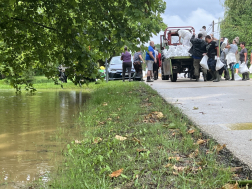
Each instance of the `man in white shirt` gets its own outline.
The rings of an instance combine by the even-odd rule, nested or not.
[[[202,29],[201,28],[199,33],[203,34],[202,35],[202,39],[205,40],[206,35],[207,37],[206,26],[203,26]]]
[[[179,40],[179,44],[184,44],[183,45],[191,47],[191,43],[190,40],[192,36],[192,33],[188,30],[178,30]],[[181,37],[183,40],[183,42],[181,43]]]

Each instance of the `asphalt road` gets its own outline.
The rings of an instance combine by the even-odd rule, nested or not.
[[[203,79],[199,82],[191,81],[188,79],[180,79],[176,82],[158,80],[147,84],[149,85],[161,95],[167,101],[180,108],[190,119],[196,123],[201,130],[209,134],[221,144],[226,144],[227,148],[237,157],[252,168],[252,80],[248,81],[233,81],[209,82],[203,82]]]

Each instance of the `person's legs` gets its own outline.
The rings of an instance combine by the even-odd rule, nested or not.
[[[208,60],[208,64],[210,71],[211,75],[216,79],[212,80],[215,82],[219,82],[220,80],[219,71],[217,71],[215,70],[216,64],[216,60],[213,58],[209,58]]]
[[[131,73],[132,63],[131,62],[127,62],[127,67],[129,79],[130,82],[131,80]]]
[[[147,82],[151,82],[152,80],[151,79],[153,68],[153,61],[149,60],[147,60],[146,63],[148,68],[147,77]]]
[[[207,81],[207,69],[202,68],[204,69],[202,69],[203,73],[203,77],[205,82]]]
[[[200,73],[199,74],[200,64],[200,60],[202,59],[194,59],[193,63],[194,69],[194,74],[196,78],[196,81],[199,81],[199,77]]]
[[[231,73],[231,80],[234,80],[234,63],[230,63]]]
[[[124,61],[122,65],[123,69],[122,77],[123,83],[125,81],[125,77],[126,67],[126,65]]]

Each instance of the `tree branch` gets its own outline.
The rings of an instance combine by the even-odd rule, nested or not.
[[[36,22],[32,22],[32,23],[42,27],[45,28],[56,31],[59,31],[57,29],[44,25]],[[11,19],[24,22],[26,22],[28,21],[23,19],[11,17]]]

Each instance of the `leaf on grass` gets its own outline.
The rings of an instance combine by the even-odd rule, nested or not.
[[[128,92],[131,93],[132,93],[132,91]]]
[[[121,111],[121,108],[118,108],[118,111]]]
[[[120,176],[123,171],[123,168],[120,169],[116,171],[112,172],[113,173],[109,175],[111,178]]]
[[[116,135],[115,138],[121,141],[123,141],[127,139],[127,137],[123,137],[119,135]]]
[[[236,181],[236,184],[226,184],[220,189],[239,189],[238,183]]]
[[[104,125],[106,123],[104,122],[99,122],[99,125]]]
[[[230,170],[232,172],[237,172],[235,173],[240,172],[241,172],[243,168],[244,167],[231,167]]]
[[[213,147],[213,151],[214,150],[218,153],[226,147],[226,144],[220,145],[219,143],[218,145]]]
[[[147,150],[145,149],[138,149],[136,150],[140,153],[141,152],[147,152]]]
[[[199,150],[197,148],[194,152],[189,155],[189,158],[194,158],[198,156],[199,152]]]
[[[196,143],[199,145],[204,143],[205,141],[206,140],[198,139],[198,141]]]
[[[148,120],[143,120],[144,123],[148,123]]]
[[[102,138],[96,137],[94,140],[93,144],[97,144],[101,142],[102,140]]]
[[[137,142],[141,145],[141,141],[135,137],[132,139]]]
[[[105,102],[101,105],[105,106],[109,105]]]
[[[178,167],[175,165],[174,164],[173,169],[178,172],[182,172],[186,167]]]
[[[106,119],[110,121],[113,119],[111,118]]]
[[[162,112],[153,112],[153,114],[155,114],[158,119],[162,119],[164,116]]]
[[[208,150],[207,149],[206,154],[212,154],[213,152]]]
[[[200,170],[202,170],[202,168],[200,167],[196,168],[194,166],[191,170],[191,171],[196,172]]]
[[[190,134],[192,134],[196,131],[193,129],[189,129],[188,132]]]
[[[173,172],[173,175],[178,175],[178,173],[177,172]]]
[[[193,110],[198,110],[200,108],[196,107],[193,107]]]
[[[169,124],[168,128],[171,129],[176,129],[176,124],[172,123],[170,124]]]
[[[172,166],[173,165],[169,163],[163,167],[167,168]]]
[[[84,141],[75,140],[75,144],[80,144]]]
[[[179,161],[180,159],[180,157],[169,157],[168,160],[174,160]]]

